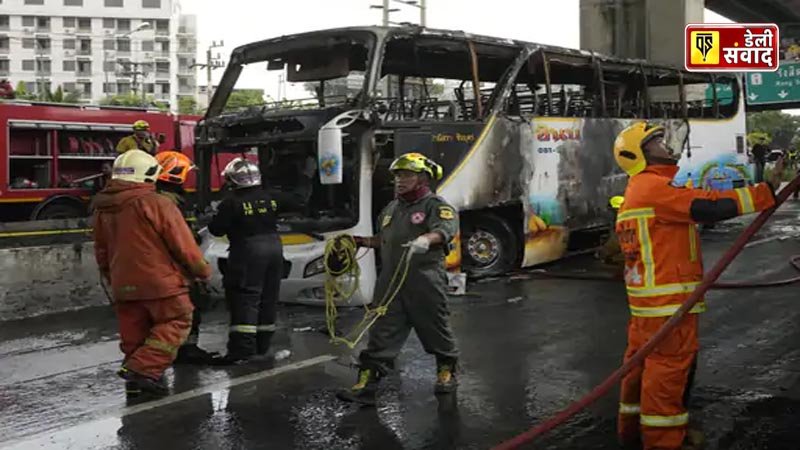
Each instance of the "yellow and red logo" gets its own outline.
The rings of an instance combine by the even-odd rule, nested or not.
[[[774,24],[688,24],[685,29],[685,68],[690,71],[705,72],[734,71],[738,72],[765,71],[776,71],[779,66],[779,27]]]

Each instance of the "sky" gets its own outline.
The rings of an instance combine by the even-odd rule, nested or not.
[[[213,50],[225,62],[232,50],[239,45],[289,34],[338,27],[381,24],[381,9],[370,9],[370,5],[381,5],[380,0],[181,0],[183,12],[197,15],[198,31],[198,62],[205,62],[205,50],[212,41],[224,41],[224,46]],[[428,0],[427,22],[429,27],[461,30],[474,33],[573,48],[579,48],[579,0]],[[275,72],[267,72],[261,64],[258,69],[246,69],[236,88],[263,88],[268,96],[277,97],[279,83]],[[391,21],[419,23],[419,9],[394,2],[390,4],[401,11],[392,13]],[[704,22],[728,24],[729,20],[706,9]],[[206,71],[201,69],[198,73],[198,84],[206,85]],[[213,70],[214,85],[219,81],[224,69]],[[288,96],[303,92],[301,87],[290,87]],[[499,11],[514,13],[500,16]]]

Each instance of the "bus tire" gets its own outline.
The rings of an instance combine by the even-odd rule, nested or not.
[[[84,218],[88,216],[88,212],[85,205],[77,201],[73,201],[64,199],[66,200],[53,201],[37,207],[32,215],[32,220],[51,220],[75,218]]]
[[[513,228],[503,219],[493,214],[487,213],[479,213],[466,218],[462,226],[462,249],[463,267],[468,276],[475,278],[500,275],[512,270],[517,262],[520,251],[519,239]]]

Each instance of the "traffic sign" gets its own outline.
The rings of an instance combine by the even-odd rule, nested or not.
[[[748,105],[774,104],[777,103],[793,103],[800,102],[800,62],[789,62],[783,61],[778,70],[774,72],[753,72],[745,74],[747,92],[746,101]]]

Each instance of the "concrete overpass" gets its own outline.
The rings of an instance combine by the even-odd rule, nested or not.
[[[684,28],[687,23],[700,23],[704,21],[704,7],[736,22],[777,23],[781,28],[781,38],[793,37],[800,39],[800,0],[580,0],[580,43],[582,49],[629,58],[641,58],[658,63],[664,63],[680,67],[684,67]],[[783,109],[800,108],[800,104],[784,104],[757,107],[751,109]]]

